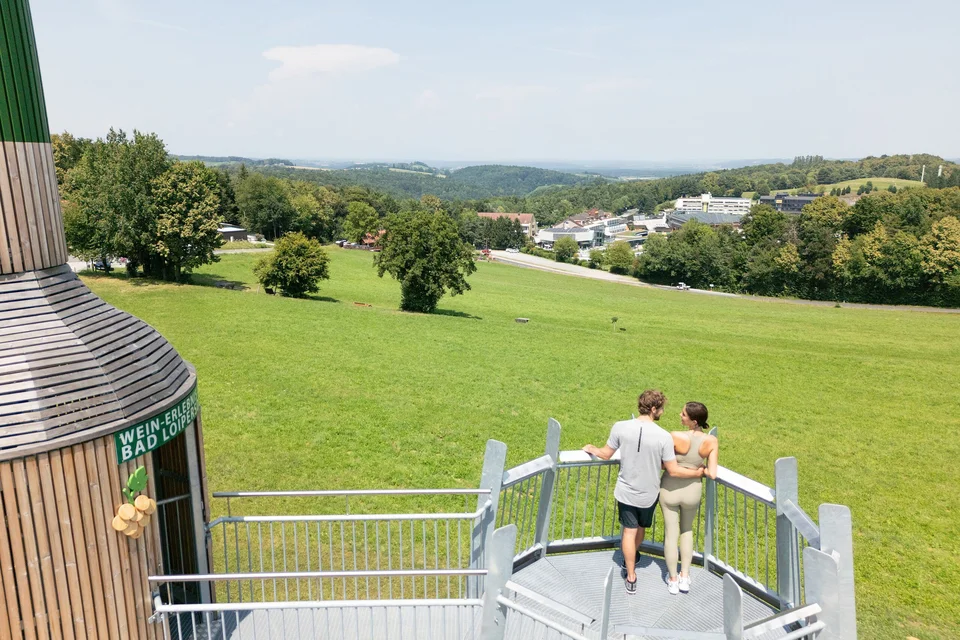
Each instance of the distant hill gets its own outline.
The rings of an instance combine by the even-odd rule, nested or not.
[[[257,159],[235,156],[211,156],[189,155],[175,155],[174,157],[182,161],[200,161],[212,166],[230,164],[245,164],[248,166],[272,166],[276,165],[287,166],[292,166],[295,164],[289,160],[275,158],[261,159]]]
[[[419,162],[411,163],[393,163],[357,164],[345,169],[325,169],[277,163],[252,165],[247,162],[247,167],[269,175],[339,187],[358,185],[378,190],[399,198],[419,198],[427,193],[445,199],[480,199],[492,197],[524,196],[543,187],[552,186],[565,187],[605,179],[595,175],[587,176],[531,167],[503,165],[485,165],[466,167],[456,170],[438,169]],[[239,163],[223,165],[229,170],[237,170]]]

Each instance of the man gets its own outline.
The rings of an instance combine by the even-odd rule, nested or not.
[[[582,450],[604,460],[609,460],[618,449],[621,453],[619,472],[614,494],[618,504],[619,520],[622,526],[621,548],[627,571],[625,586],[628,595],[636,594],[636,575],[635,570],[637,550],[644,540],[645,530],[651,526],[659,497],[661,466],[671,475],[682,478],[703,477],[703,468],[687,469],[677,465],[672,436],[654,422],[662,416],[666,402],[664,394],[658,390],[645,390],[638,398],[638,418],[615,423],[605,446],[601,448],[588,444]]]

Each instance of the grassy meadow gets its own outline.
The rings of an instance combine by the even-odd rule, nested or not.
[[[442,300],[437,315],[399,313],[398,283],[376,277],[369,253],[331,248],[331,279],[314,299],[294,300],[257,293],[250,268],[258,255],[228,255],[204,269],[195,281],[247,283],[246,292],[207,286],[154,284],[101,276],[85,277],[89,286],[109,302],[140,317],[161,331],[198,370],[210,490],[476,486],[486,439],[493,437],[508,443],[508,465],[541,455],[548,416],[563,424],[562,448],[604,443],[611,423],[632,413],[637,393],[645,387],[661,387],[671,400],[661,425],[677,430],[683,401],[702,400],[721,433],[721,463],[771,485],[775,458],[792,455],[799,459],[801,503],[812,516],[821,502],[845,503],[853,508],[860,638],[960,638],[960,450],[957,382],[960,378],[960,315],[820,307],[715,297],[627,286],[493,264],[480,263],[467,295]]]

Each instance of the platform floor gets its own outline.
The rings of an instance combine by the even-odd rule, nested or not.
[[[513,581],[577,612],[581,618],[568,617],[522,595],[507,593],[519,604],[585,637],[600,640],[636,640],[644,636],[626,635],[623,627],[640,627],[697,631],[722,631],[723,607],[722,578],[696,567],[691,570],[692,585],[689,594],[670,595],[666,585],[667,569],[662,559],[643,555],[637,565],[638,587],[636,596],[624,593],[622,555],[618,550],[600,551],[552,555],[534,562],[514,574]],[[412,639],[472,640],[479,637],[480,607],[468,607],[444,610],[439,607],[396,607],[387,609],[359,607],[355,609],[332,610],[307,608],[226,615],[223,621],[197,619],[192,626],[185,617],[182,631],[170,620],[170,639],[179,640],[305,638],[346,639]],[[604,581],[611,566],[615,566],[609,638],[599,639]],[[511,640],[529,640],[533,638],[558,638],[556,632],[511,623],[509,616],[505,636]],[[775,612],[772,608],[745,593],[743,601],[745,624],[767,617]],[[773,640],[786,634],[778,629],[763,636],[763,640]]]
[[[642,555],[636,567],[638,586],[636,595],[626,595],[622,575],[623,559],[620,550],[553,555],[537,561],[514,574],[513,581],[522,586],[542,594],[595,620],[586,626],[552,612],[549,617],[588,637],[597,637],[599,633],[604,581],[611,566],[616,566],[611,601],[610,639],[624,640],[625,634],[616,627],[633,626],[698,631],[722,631],[723,611],[723,597],[722,578],[697,567],[691,567],[692,586],[688,594],[670,595],[667,588],[667,570],[663,559]],[[745,593],[743,601],[745,624],[768,617],[775,611],[771,607]],[[546,616],[550,610],[521,596],[515,596],[520,604]],[[763,636],[772,640],[786,634],[777,631]],[[629,640],[642,636],[626,635]]]

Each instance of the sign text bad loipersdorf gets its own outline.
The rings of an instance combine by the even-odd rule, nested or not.
[[[196,385],[189,394],[178,403],[166,411],[151,418],[114,434],[118,463],[124,463],[159,447],[181,434],[186,427],[195,419],[199,408]]]

